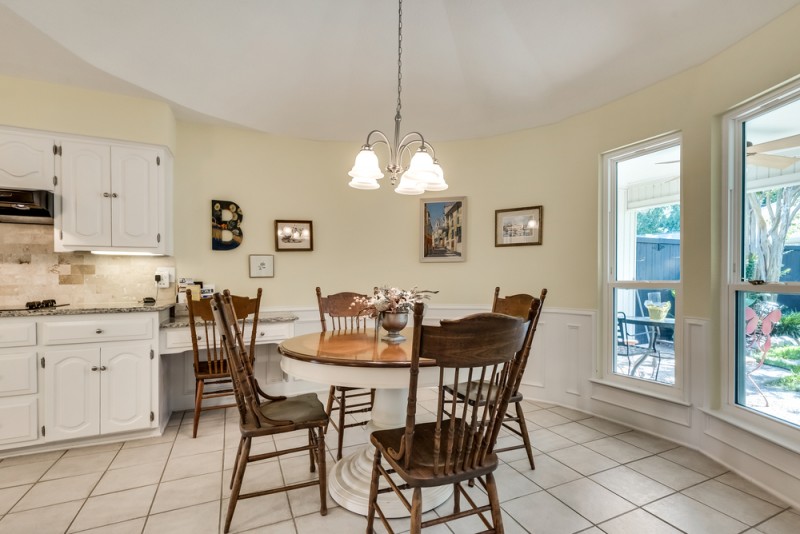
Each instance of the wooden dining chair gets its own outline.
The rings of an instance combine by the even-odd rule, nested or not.
[[[326,412],[329,418],[329,422],[337,431],[338,436],[337,451],[337,461],[342,458],[344,431],[348,428],[365,425],[369,420],[346,423],[347,415],[367,413],[371,411],[374,400],[374,389],[370,389],[330,385],[326,407]],[[367,295],[351,292],[342,292],[322,297],[321,289],[316,286],[316,291],[322,331],[366,331],[368,316],[361,314],[362,309],[355,299],[366,299]],[[335,421],[332,415],[333,411],[338,411],[338,416]]]
[[[522,370],[514,387],[502,425],[509,431],[521,438],[523,442],[494,450],[498,453],[520,449],[524,449],[527,455],[531,469],[535,469],[535,462],[522,404],[523,396],[519,389],[530,351],[529,350],[521,364]],[[532,330],[536,331],[543,304],[547,294],[547,289],[542,289],[538,298],[528,294],[519,294],[503,297],[499,297],[500,287],[495,287],[492,308],[492,312],[513,316],[532,321]],[[468,399],[468,403],[483,402],[480,396],[473,399]],[[445,385],[445,391],[453,396],[452,385]],[[459,403],[465,400],[462,394],[458,399]],[[512,404],[514,408],[513,413],[511,409]],[[460,389],[464,391],[463,384]]]
[[[394,491],[410,513],[410,533],[418,533],[423,528],[477,514],[486,527],[485,532],[503,532],[500,504],[493,474],[499,463],[494,449],[508,402],[522,368],[522,363],[532,341],[532,322],[502,314],[481,313],[455,320],[442,320],[439,326],[422,325],[424,304],[416,303],[414,309],[413,347],[409,379],[406,422],[404,427],[373,432],[370,439],[375,448],[368,512],[367,534],[373,532],[376,513],[389,533],[393,532],[378,500],[379,495]],[[420,359],[434,359],[439,369],[437,405],[434,422],[416,423],[417,390]],[[422,522],[422,488],[453,484],[453,513]],[[478,505],[462,486],[462,482],[478,479],[488,495],[488,504]],[[495,402],[481,404],[457,403],[458,397],[469,398],[484,394],[489,395]],[[446,400],[444,393],[444,384],[451,384],[455,394]],[[461,511],[461,496],[471,505],[469,510]],[[411,504],[400,491],[412,489]]]
[[[231,374],[240,421],[239,425],[241,437],[234,463],[230,498],[224,528],[225,533],[229,532],[236,505],[240,500],[317,485],[319,486],[320,512],[323,516],[327,514],[327,487],[324,434],[327,418],[324,408],[316,395],[311,393],[290,397],[279,397],[261,394],[237,319],[233,297],[226,290],[222,295],[218,293],[213,296],[212,312],[221,334],[221,343]],[[241,492],[246,469],[249,463],[295,453],[309,451],[311,472],[318,472],[318,476],[312,480],[246,493]],[[308,430],[308,444],[259,454],[251,454],[252,439],[292,432],[298,430]],[[281,441],[274,440],[276,447]],[[276,462],[273,468],[280,469]]]
[[[227,362],[223,355],[221,344],[211,306],[211,299],[193,300],[191,290],[187,289],[186,294],[194,359],[193,366],[196,383],[192,438],[197,436],[200,415],[202,411],[234,407],[234,402],[218,405],[203,405],[203,400],[208,399],[233,396],[233,390]],[[243,332],[246,319],[253,323],[250,329],[249,359],[254,362],[256,333],[262,290],[258,288],[256,297],[232,296],[231,298]]]

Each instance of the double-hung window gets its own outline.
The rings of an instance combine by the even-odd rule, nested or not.
[[[723,207],[727,223],[723,228],[727,236],[723,241],[723,258],[725,273],[722,290],[723,306],[723,368],[726,372],[722,390],[727,393],[724,408],[742,419],[796,439],[800,420],[800,84],[773,93],[731,112],[723,118],[725,197]]]
[[[676,133],[648,140],[603,155],[603,178],[606,189],[604,226],[605,246],[604,260],[605,282],[603,320],[606,341],[603,362],[602,379],[679,398],[683,387],[684,371],[680,348],[681,278],[681,179],[680,170],[681,136]]]

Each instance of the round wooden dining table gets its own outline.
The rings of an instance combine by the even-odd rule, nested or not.
[[[279,352],[283,355],[281,366],[284,372],[296,378],[321,383],[360,388],[375,388],[375,397],[367,432],[405,426],[413,329],[409,328],[401,332],[407,339],[399,344],[390,344],[381,340],[374,330],[324,332],[301,335],[286,340],[279,345]],[[336,463],[328,479],[329,492],[334,500],[344,508],[358,514],[367,515],[374,448],[368,443]],[[434,508],[448,499],[453,490],[452,485],[423,489],[423,512]],[[379,496],[380,505],[388,517],[408,517],[409,513],[392,492]],[[422,359],[420,363],[419,387],[437,386],[439,369],[432,360]]]

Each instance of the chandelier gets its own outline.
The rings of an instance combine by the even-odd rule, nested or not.
[[[435,151],[419,132],[411,132],[400,138],[402,71],[402,0],[399,0],[398,20],[397,104],[395,118],[394,139],[392,144],[385,134],[378,130],[371,131],[356,157],[354,166],[348,174],[353,178],[349,183],[352,188],[368,190],[380,188],[377,180],[385,177],[379,166],[378,158],[374,151],[374,147],[379,144],[385,144],[389,151],[389,161],[385,170],[390,173],[392,186],[396,185],[395,193],[410,195],[422,194],[426,191],[442,191],[448,188],[443,175],[443,171],[435,157]],[[409,160],[407,168],[403,166],[403,160]],[[399,185],[396,181],[400,174]]]

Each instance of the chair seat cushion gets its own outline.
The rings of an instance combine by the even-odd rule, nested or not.
[[[318,398],[316,394],[312,393],[305,394],[286,398],[285,400],[263,403],[260,407],[260,412],[266,417],[273,420],[292,421],[296,424],[300,424],[321,421],[325,421],[327,418],[324,407]]]
[[[453,483],[481,476],[493,471],[497,466],[498,462],[496,454],[492,453],[487,455],[480,466],[473,468],[459,468],[453,473],[443,474],[441,464],[445,456],[444,450],[440,451],[440,459],[439,474],[434,475],[434,462],[435,422],[416,424],[414,430],[414,444],[410,466],[408,470],[403,467],[402,462],[398,463],[386,453],[390,448],[395,451],[399,451],[401,439],[405,432],[405,428],[400,428],[376,431],[371,434],[371,443],[380,450],[386,461],[390,463],[400,477],[412,487],[426,487],[437,486],[443,483]],[[443,422],[442,433],[442,448],[446,442],[444,438],[449,428],[449,422],[461,423],[458,419]]]

